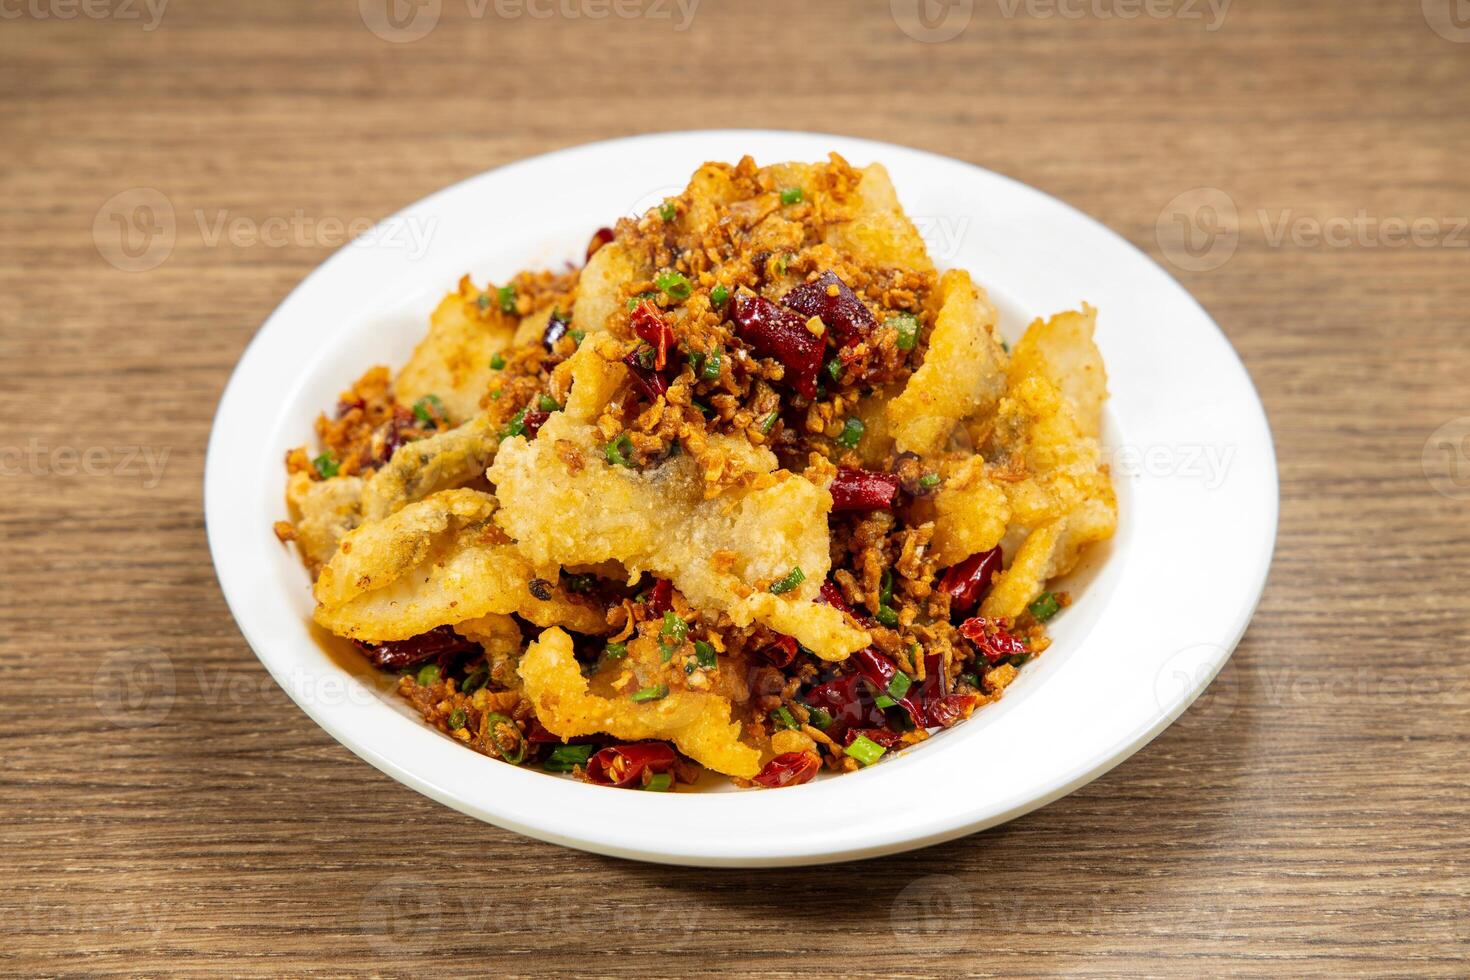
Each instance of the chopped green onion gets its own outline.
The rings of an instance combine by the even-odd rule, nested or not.
[[[627,647],[625,643],[617,642],[608,642],[605,648],[605,652],[608,657],[612,659],[620,659],[626,656],[627,651]]]
[[[706,405],[696,400],[691,400],[691,405],[703,415],[703,416],[708,417],[713,413],[713,409]]]
[[[641,367],[647,370],[652,370],[656,361],[656,353],[651,347],[643,346],[636,353],[636,357]]]
[[[837,438],[837,442],[849,449],[856,447],[861,440],[865,432],[865,427],[861,420],[854,418],[848,418],[841,433]]]
[[[941,482],[941,478],[939,475],[930,473],[925,475],[920,478],[919,483],[922,488],[931,489],[938,486]]]
[[[784,706],[779,706],[770,713],[776,721],[778,729],[790,729],[794,730],[800,727],[798,723],[789,710]]]
[[[657,297],[657,292],[643,292],[629,298],[626,305],[628,310],[633,310],[645,300],[652,299]]]
[[[672,782],[672,775],[669,773],[657,773],[650,776],[647,782],[643,787],[644,791],[665,792],[670,789]]]
[[[880,605],[891,605],[893,598],[894,577],[891,569],[884,569],[880,578]]]
[[[677,214],[677,208],[672,200],[667,200],[659,206],[659,212],[660,216],[664,222],[669,223],[673,222],[676,218]]]
[[[802,202],[803,198],[803,191],[800,186],[782,189],[780,196],[780,200],[783,205],[792,205]]]
[[[700,374],[703,379],[710,380],[715,380],[720,377],[723,358],[722,349],[717,347],[708,354],[704,361]]]
[[[657,274],[655,282],[659,289],[675,301],[682,301],[688,299],[692,292],[692,287],[689,280],[682,274],[676,271],[671,270]]]
[[[494,370],[503,370],[505,367],[507,362],[503,355],[497,353],[497,354],[493,356],[490,362],[490,367]]]
[[[525,434],[525,418],[528,413],[529,407],[523,407],[511,420],[502,434],[504,438],[511,438]]]
[[[437,682],[440,678],[440,669],[438,665],[432,663],[423,666],[417,673],[416,678],[417,683],[421,686],[429,686]]]
[[[488,310],[490,301],[489,294],[481,294],[476,300],[478,308],[481,312]]]
[[[958,675],[957,680],[963,681],[973,688],[979,689],[980,685],[980,680],[977,674],[971,673],[962,673]]]
[[[891,628],[900,624],[899,616],[896,610],[889,606],[885,605],[880,605],[875,617],[880,624]]]
[[[873,765],[887,750],[866,736],[858,735],[845,750],[846,754],[856,760],[864,767]]]
[[[497,389],[491,392],[491,396],[492,400],[500,400],[504,393],[502,389]]]
[[[667,685],[656,685],[641,689],[633,694],[630,698],[636,703],[643,703],[662,699],[668,695],[669,689]]]
[[[761,421],[760,428],[760,432],[764,435],[768,435],[773,429],[778,419],[778,412],[772,411]]]
[[[688,355],[688,361],[696,377],[699,376],[702,371],[705,360],[705,354],[698,352],[693,352]]]
[[[318,474],[324,479],[329,479],[338,475],[339,465],[329,453],[325,452],[312,460],[312,464]]]
[[[567,590],[575,593],[584,594],[593,590],[597,583],[597,575],[589,573],[584,574],[570,574],[566,576],[565,585]]]
[[[913,349],[916,345],[921,324],[917,317],[910,313],[902,313],[888,319],[886,325],[894,327],[897,331],[897,348],[905,351]]]
[[[886,694],[878,694],[875,698],[875,705],[881,709],[885,709],[897,706],[897,701]]]
[[[449,728],[453,730],[465,727],[467,717],[465,711],[461,708],[457,708],[452,711],[447,720]]]
[[[671,659],[673,653],[684,643],[688,633],[688,623],[670,609],[664,613],[662,624],[659,635],[662,658],[665,662]]]
[[[577,329],[570,329],[566,335],[572,338],[572,339],[577,346],[580,346],[586,335],[585,331]]]
[[[633,451],[630,436],[625,431],[605,447],[605,456],[609,465],[631,467],[633,464],[629,458]]]
[[[779,276],[785,276],[787,272],[790,256],[784,253],[776,259],[776,271]]]
[[[728,301],[729,295],[729,290],[725,285],[721,284],[713,288],[710,293],[710,300],[713,306],[718,307],[722,306]]]
[[[825,371],[832,381],[839,383],[845,372],[845,365],[840,356],[834,356],[825,367]]]
[[[1061,609],[1061,604],[1053,592],[1044,592],[1029,604],[1027,608],[1034,618],[1041,622],[1046,622],[1056,615]]]
[[[889,683],[886,692],[889,696],[895,699],[902,699],[912,687],[912,679],[906,674],[901,671],[896,673]]]
[[[717,657],[715,649],[710,643],[701,640],[694,643],[694,647],[698,666],[705,668],[713,668],[717,666]]]
[[[418,420],[426,424],[436,424],[440,419],[447,420],[447,414],[441,401],[436,395],[428,394],[417,400],[412,407],[413,414]]]
[[[793,590],[805,581],[805,575],[800,567],[795,567],[785,576],[768,587],[771,594],[780,595]]]
[[[541,411],[548,412],[552,412],[560,410],[562,406],[553,398],[546,394],[541,394],[538,399],[538,406]]]
[[[596,747],[590,744],[558,745],[541,764],[544,771],[565,773],[570,772],[577,766],[585,767]]]
[[[499,308],[503,313],[510,314],[517,312],[516,295],[513,286],[506,286],[497,289]]]
[[[832,716],[825,709],[818,707],[812,707],[809,711],[809,724],[820,730],[825,730],[832,722]]]

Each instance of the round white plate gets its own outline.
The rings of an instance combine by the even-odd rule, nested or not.
[[[1270,431],[1247,373],[1219,329],[1184,289],[1132,245],[1085,215],[1027,186],[968,164],[903,147],[836,136],[762,131],[713,131],[643,136],[567,149],[484,173],[412,205],[329,258],[282,303],[247,348],[221,400],[209,447],[205,485],[208,536],[222,590],[246,638],[273,677],[323,729],[391,777],[462,812],[535,838],[616,856],[689,865],[776,866],[869,857],[939,842],[1010,820],[1084,785],[1138,750],[1182,713],[1222,667],[1249,622],[1265,582],[1275,538],[1279,490]],[[964,267],[988,288],[1002,310],[1003,332],[1013,341],[1031,318],[1094,303],[1112,391],[1104,432],[1121,504],[1119,533],[1069,584],[1077,600],[1053,625],[1054,646],[1025,669],[1003,698],[960,726],[864,771],[776,791],[645,793],[610,790],[507,765],[471,752],[419,722],[372,670],[311,624],[309,581],[294,552],[275,541],[270,525],[285,517],[283,455],[312,439],[312,422],[366,367],[402,364],[425,331],[429,312],[462,274],[501,282],[518,269],[578,260],[592,231],[677,193],[701,162],[754,156],[758,163],[821,159],[834,150],[856,165],[883,162],[940,267]]]

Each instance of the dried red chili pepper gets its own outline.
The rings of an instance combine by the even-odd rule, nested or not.
[[[920,706],[914,699],[918,694],[905,692],[902,697],[893,697],[889,690],[894,679],[899,673],[899,669],[893,661],[872,647],[868,647],[856,652],[853,657],[859,672],[873,687],[876,695],[886,694],[909,714],[915,725],[923,725],[924,715]]]
[[[943,696],[928,702],[924,705],[928,727],[950,728],[964,718],[968,709],[980,700],[975,694],[953,694]]]
[[[565,744],[565,740],[551,733],[537,720],[533,718],[530,722],[525,737],[526,742],[534,744]]]
[[[527,440],[534,439],[542,426],[549,420],[550,416],[548,412],[537,410],[529,410],[524,416],[523,423]]]
[[[665,321],[658,308],[651,300],[643,300],[633,311],[630,323],[636,335],[654,347],[655,351],[654,369],[661,372],[667,364],[667,352],[674,339],[672,330]]]
[[[821,767],[821,758],[815,751],[785,753],[774,758],[753,778],[753,782],[767,788],[777,788],[802,784],[811,780]]]
[[[626,787],[643,784],[645,774],[667,773],[673,769],[676,759],[674,751],[664,742],[642,742],[606,747],[591,756],[586,767],[587,780],[600,785]]]
[[[380,669],[394,671],[403,670],[433,661],[439,661],[443,665],[457,656],[477,648],[477,645],[456,633],[451,626],[442,626],[407,639],[373,644],[353,640],[372,665]]]
[[[997,663],[1010,657],[1029,653],[1029,649],[1023,641],[1007,631],[1008,621],[1001,619],[993,620],[982,617],[975,617],[965,620],[958,628],[959,632],[973,643],[978,651],[982,653],[991,664]]]
[[[875,701],[861,675],[855,673],[840,676],[810,689],[803,699],[811,707],[824,709],[832,720],[825,730],[830,737],[839,738],[850,728],[855,726],[878,727],[885,723],[883,712],[876,705]]]
[[[951,596],[951,614],[964,614],[974,608],[989,590],[994,575],[1002,569],[1003,553],[1001,547],[997,546],[989,551],[974,555],[947,569],[940,580],[939,589]]]
[[[782,300],[783,305],[801,314],[804,319],[819,315],[840,346],[846,347],[865,339],[878,325],[876,318],[863,302],[836,274],[829,270],[813,281],[793,288]]]
[[[775,666],[783,669],[791,664],[797,655],[799,646],[795,638],[788,636],[782,636],[774,643],[767,646],[761,651],[763,656]]]
[[[668,391],[668,382],[662,375],[643,366],[638,359],[637,351],[630,353],[623,358],[623,363],[630,369],[630,373],[635,385],[649,402],[653,402]]]
[[[817,336],[807,329],[805,320],[791,311],[782,308],[753,292],[741,289],[732,300],[731,316],[736,326],[738,336],[752,347],[759,356],[776,358],[785,367],[785,382],[807,399],[814,398],[826,340]]]
[[[845,467],[839,468],[829,488],[833,499],[832,512],[872,511],[892,509],[900,487],[900,478],[894,474]]]
[[[605,245],[614,240],[615,234],[611,228],[601,226],[593,235],[587,247],[585,259],[590,260],[593,255]]]
[[[672,599],[673,587],[671,581],[664,579],[656,579],[651,591],[649,601],[649,611],[656,616],[660,616],[672,608]]]
[[[839,588],[833,581],[827,580],[822,583],[819,592],[818,601],[822,602],[850,615],[854,612]]]

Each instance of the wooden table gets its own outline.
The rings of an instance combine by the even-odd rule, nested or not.
[[[0,5],[0,451],[4,554],[0,583],[0,972],[11,974],[490,974],[919,976],[960,974],[1467,974],[1470,949],[1470,441],[1470,37],[1437,1],[1250,0],[1219,16],[1203,0],[1098,0],[957,2],[905,32],[882,0],[704,0],[687,26],[673,2],[580,0],[444,1],[438,22],[377,17],[373,1],[173,0],[158,20],[140,0],[5,0]],[[337,243],[332,223],[377,218],[460,178],[543,150],[646,130],[740,126],[813,129],[895,140],[977,162],[1074,202],[1167,263],[1217,318],[1251,370],[1273,421],[1282,474],[1282,519],[1275,567],[1254,625],[1210,695],[1138,756],[1076,794],[999,829],[906,856],[830,868],[719,873],[632,864],[543,845],[465,818],[383,777],[316,728],[265,675],[225,609],[206,548],[199,487],[211,416],[230,369],[264,317]],[[159,198],[176,216],[170,251],[141,236],[164,220]],[[1211,236],[1235,208],[1239,238]]]

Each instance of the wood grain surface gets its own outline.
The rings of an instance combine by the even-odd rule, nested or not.
[[[0,972],[9,975],[851,976],[1010,975],[1468,975],[1470,963],[1470,272],[1470,20],[1452,0],[950,0],[913,21],[919,0],[685,0],[429,0],[406,11],[435,21],[380,18],[381,0],[172,0],[0,0],[0,532]],[[316,728],[269,679],[241,637],[216,587],[200,512],[204,447],[227,374],[266,315],[336,244],[334,225],[378,218],[458,179],[548,149],[647,130],[745,126],[821,130],[897,141],[980,163],[1075,203],[1165,263],[1216,317],[1252,372],[1273,422],[1283,485],[1275,568],[1252,628],[1212,691],[1154,743],[1089,787],[1005,827],[901,857],[806,870],[713,872],[638,865],[540,844],[461,816],[383,777]],[[168,210],[176,225],[162,246],[144,235]]]

